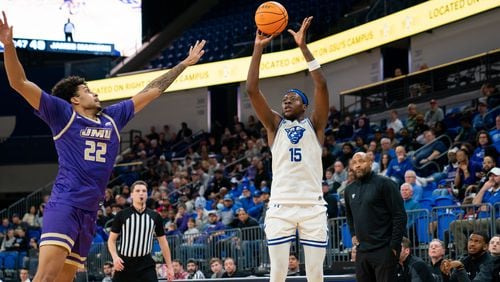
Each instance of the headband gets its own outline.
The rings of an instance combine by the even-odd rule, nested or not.
[[[295,93],[300,96],[304,105],[308,105],[308,99],[305,93],[304,93],[300,90],[293,88],[289,90],[285,93],[291,93],[289,92]]]

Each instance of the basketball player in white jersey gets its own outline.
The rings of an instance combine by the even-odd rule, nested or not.
[[[254,45],[254,49],[247,77],[247,91],[257,116],[267,130],[268,142],[271,147],[273,177],[270,201],[265,220],[265,228],[271,264],[270,282],[282,282],[286,279],[291,241],[295,241],[296,231],[304,248],[307,280],[310,282],[323,281],[323,264],[327,242],[327,219],[325,202],[322,196],[322,175],[323,171],[321,159],[322,146],[324,138],[324,129],[327,123],[329,100],[327,85],[319,64],[314,58],[306,44],[306,32],[311,24],[312,16],[304,19],[299,31],[287,30],[293,36],[307,63],[314,86],[314,109],[310,119],[304,116],[309,103],[307,96],[301,91],[297,89],[289,89],[282,98],[282,115],[270,108],[264,96],[259,90],[259,68],[264,48],[270,43],[274,36],[267,37],[257,32]]]

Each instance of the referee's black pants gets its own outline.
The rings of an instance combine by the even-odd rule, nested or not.
[[[120,256],[124,262],[124,269],[121,271],[114,271],[113,282],[158,282],[156,271],[155,263],[150,254],[149,255],[138,257],[125,257],[121,255]]]
[[[381,248],[369,251],[362,251],[358,250],[356,254],[356,278],[358,282],[391,282],[396,281],[396,267],[398,260],[389,246],[385,246]]]

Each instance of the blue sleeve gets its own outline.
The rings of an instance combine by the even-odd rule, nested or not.
[[[57,135],[67,124],[72,115],[73,109],[71,105],[66,101],[42,91],[42,96],[41,94],[39,109],[34,111],[37,116],[41,118],[44,122],[48,124],[51,130],[53,135]]]
[[[114,104],[103,109],[103,113],[104,113],[112,117],[115,122],[118,129],[119,130],[121,130],[134,116],[134,105],[132,100],[130,99],[129,99],[124,101]]]

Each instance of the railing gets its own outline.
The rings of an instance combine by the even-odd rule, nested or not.
[[[490,236],[499,232],[495,231],[500,227],[500,220],[496,220],[500,212],[500,202],[492,206],[488,204],[478,205],[464,205],[436,206],[429,210],[423,209],[407,211],[407,218],[406,235],[412,242],[412,254],[428,260],[428,245],[434,238],[444,241],[449,257],[456,258],[466,254],[466,245],[470,234],[474,231],[483,230]],[[172,258],[180,259],[185,265],[188,259],[195,259],[203,272],[209,273],[209,262],[212,257],[224,258],[231,257],[235,260],[240,269],[261,274],[269,271],[269,258],[266,239],[262,226],[240,229],[228,229],[211,232],[201,232],[196,234],[167,237],[171,251]],[[345,217],[339,217],[328,220],[329,240],[324,264],[325,270],[339,262],[346,263],[350,261],[352,247],[351,238]],[[93,244],[87,257],[86,268],[88,276],[100,281],[104,262],[112,260],[105,243],[101,241]],[[164,263],[159,244],[155,242],[152,253],[154,260],[158,263]],[[296,241],[291,243],[291,250],[298,254],[299,260],[303,262],[304,257],[303,250]],[[31,274],[36,269],[30,269]],[[33,265],[28,261],[27,265]]]
[[[432,98],[439,99],[480,89],[481,85],[487,81],[497,84],[500,83],[500,71],[497,66],[500,62],[500,49],[487,52],[457,61],[394,78],[359,87],[349,90],[342,91],[340,97],[341,109],[351,109],[368,114],[384,112],[385,110],[398,108],[406,106],[410,103],[415,103],[427,101]],[[355,99],[353,103],[347,104],[346,97],[349,96]]]

